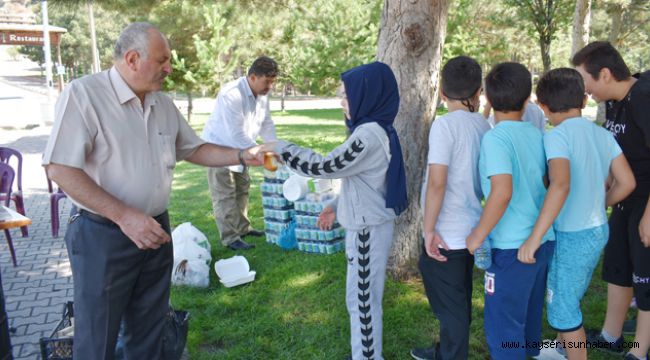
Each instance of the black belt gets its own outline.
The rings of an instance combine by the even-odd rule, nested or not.
[[[118,225],[109,219],[105,217],[98,215],[83,209],[79,209],[73,206],[73,214],[70,218],[69,222],[71,222],[79,216],[85,217],[95,222],[111,226],[118,227]],[[159,215],[153,217],[157,222],[161,223],[166,215],[167,217],[167,210]]]

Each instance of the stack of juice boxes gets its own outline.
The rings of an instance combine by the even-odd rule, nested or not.
[[[312,192],[308,193],[306,197],[294,203],[296,223],[296,235],[299,250],[311,253],[317,253],[330,254],[344,250],[344,245],[345,231],[336,221],[331,229],[326,231],[318,229],[317,220],[319,215],[323,209],[334,198],[335,194],[331,189],[326,187],[320,191]]]
[[[267,242],[276,244],[279,236],[282,231],[288,227],[290,222],[294,219],[295,213],[294,208],[294,204],[283,197],[283,183],[288,179],[291,174],[287,167],[281,166],[275,171],[264,170],[264,180],[260,187],[262,198],[264,219],[266,238]]]

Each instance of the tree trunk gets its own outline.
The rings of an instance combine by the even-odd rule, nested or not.
[[[576,3],[573,20],[572,47],[571,55],[574,54],[585,46],[586,46],[589,41],[589,33],[591,18],[591,4],[592,0],[576,0]]]
[[[287,84],[285,83],[283,83],[281,97],[281,111],[284,112],[285,110],[285,101],[287,90]]]
[[[610,16],[612,22],[609,35],[609,41],[614,47],[618,46],[619,38],[623,24],[623,17],[624,9],[621,4],[612,4],[607,11]]]
[[[393,69],[399,85],[401,99],[399,112],[394,125],[400,137],[404,156],[410,207],[399,218],[396,223],[393,249],[389,262],[389,270],[395,278],[400,278],[416,273],[421,243],[421,227],[422,217],[419,201],[423,176],[426,166],[428,131],[435,114],[436,99],[438,95],[438,78],[447,22],[448,0],[385,0],[378,43],[378,60],[388,64]]]
[[[187,122],[189,123],[191,122],[191,118],[193,107],[193,99],[192,92],[193,91],[189,90],[187,92],[187,99],[188,103],[187,112]]]
[[[623,24],[623,18],[624,8],[621,4],[615,3],[608,6],[607,12],[610,16],[612,22],[611,25],[608,41],[614,46],[618,46],[619,38]],[[596,122],[599,124],[605,123],[605,102],[600,102],[598,106],[596,118]]]
[[[545,40],[547,39],[540,38],[540,47],[543,65],[543,72],[546,73],[551,69],[551,58],[550,53],[551,43],[551,39]]]

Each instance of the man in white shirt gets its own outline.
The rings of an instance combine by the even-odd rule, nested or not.
[[[248,75],[223,85],[217,97],[215,107],[204,128],[202,138],[206,141],[214,144],[241,149],[245,149],[256,145],[256,140],[259,135],[266,142],[276,139],[276,131],[270,115],[268,94],[276,78],[278,71],[277,63],[271,58],[263,56],[255,60],[249,70]],[[208,168],[208,182],[212,197],[213,209],[222,244],[233,250],[245,250],[255,246],[242,240],[246,236],[261,236],[265,234],[261,231],[255,230],[251,227],[247,214],[250,180],[248,169],[242,165],[223,168]]]

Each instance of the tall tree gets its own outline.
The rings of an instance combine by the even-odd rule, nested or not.
[[[301,78],[307,83],[297,85],[312,93],[319,94],[332,93],[339,83],[339,76],[342,71],[372,60],[376,53],[379,16],[382,2],[375,0],[359,0],[355,1],[341,0],[321,0],[319,1],[302,1],[301,12],[294,12],[294,20],[298,28],[295,44],[297,49],[301,49],[296,54],[296,62],[294,68],[297,77]]]
[[[172,61],[173,71],[166,79],[166,89],[184,93],[187,98],[187,120],[191,121],[194,95],[200,90],[200,72],[202,68],[197,55],[197,49],[195,45],[195,38],[209,32],[210,23],[204,20],[204,16],[208,13],[208,6],[197,0],[186,0],[182,1],[168,0],[163,0],[158,2],[157,6],[149,10],[151,19],[169,39],[172,50]]]
[[[53,2],[49,10],[49,20],[50,24],[66,28],[67,32],[61,37],[61,52],[63,65],[67,68],[69,80],[91,72],[93,58],[86,5],[85,1],[76,1],[64,2]],[[122,27],[129,21],[121,17],[116,11],[95,7],[95,12],[97,45],[101,67],[105,69],[111,65],[114,43]],[[43,64],[44,59],[43,52],[40,47],[22,46],[19,51],[33,61]],[[33,7],[33,11],[37,16],[37,21],[41,22],[40,2]]]
[[[585,46],[589,41],[589,33],[591,21],[591,0],[576,0],[573,22],[572,43],[572,49],[571,54],[574,54]]]
[[[508,49],[511,39],[505,28],[512,27],[509,17],[505,17],[502,7],[491,0],[459,0],[450,2],[445,41],[443,52],[443,63],[451,58],[461,55],[469,56],[475,59],[481,64],[494,64],[508,59]],[[526,42],[516,42],[520,51],[522,43],[526,45]]]
[[[545,73],[551,69],[551,43],[555,39],[557,31],[569,22],[572,7],[568,0],[503,0],[507,4],[516,7],[520,16],[532,25],[532,30],[536,33],[540,49],[544,70]]]
[[[619,43],[620,35],[623,29],[624,24],[623,21],[624,15],[632,3],[632,0],[609,0],[604,2],[607,14],[609,15],[611,22],[609,30],[608,39],[609,42],[616,46],[620,45]]]
[[[593,24],[593,32],[596,38],[605,39],[617,47],[633,71],[639,71],[644,70],[648,63],[650,52],[647,45],[650,38],[650,3],[646,0],[604,0],[596,2],[594,6],[600,6],[597,20]],[[605,103],[599,103],[596,121],[602,123],[605,119]]]
[[[421,213],[419,203],[421,185],[426,162],[428,130],[435,115],[436,99],[438,95],[438,79],[446,30],[448,9],[448,0],[413,0],[407,1],[385,0],[382,15],[377,54],[379,60],[388,64],[393,69],[399,85],[401,101],[395,127],[402,141],[410,205],[397,221],[394,236],[393,254],[390,259],[390,271],[398,277],[409,274],[415,270],[416,259],[420,251],[421,223]]]

